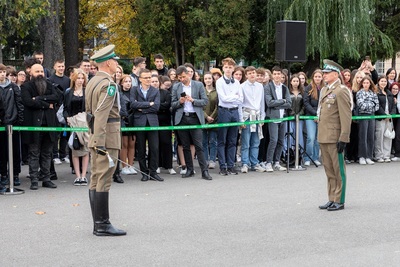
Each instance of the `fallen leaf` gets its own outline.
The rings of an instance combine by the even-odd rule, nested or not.
[[[47,212],[42,211],[41,211],[34,212],[38,215],[43,215]]]
[[[76,203],[72,205],[75,207],[80,206],[80,204]]]

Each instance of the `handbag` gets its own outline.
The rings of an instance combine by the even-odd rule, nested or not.
[[[77,135],[75,132],[72,132],[69,138],[68,143],[69,148],[75,150],[80,150],[82,146],[82,144],[81,144]]]
[[[384,137],[391,139],[394,139],[395,137],[395,132],[393,128],[393,124],[391,120],[388,126],[385,130],[384,133]]]
[[[64,109],[64,105],[62,104],[59,108],[56,114],[57,118],[59,122],[59,123],[63,124],[66,124],[65,117],[64,119],[63,113]]]

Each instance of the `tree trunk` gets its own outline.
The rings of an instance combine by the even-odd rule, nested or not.
[[[79,59],[79,40],[78,36],[79,18],[79,0],[64,0],[65,8],[65,29],[64,33],[65,47],[65,63],[66,67],[68,67],[78,63]]]
[[[43,50],[44,55],[44,59],[43,66],[49,69],[52,69],[55,59],[64,59],[64,53],[63,51],[61,34],[59,26],[60,25],[59,20],[59,0],[50,0],[50,16],[40,19],[39,28]]]

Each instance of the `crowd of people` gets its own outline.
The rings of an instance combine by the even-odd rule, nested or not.
[[[121,127],[145,126],[150,127],[177,125],[181,126],[238,122],[243,124],[239,126],[204,128],[196,127],[184,130],[122,131],[121,147],[118,164],[113,177],[114,182],[123,183],[122,175],[142,174],[142,181],[154,180],[165,181],[162,174],[164,169],[171,175],[181,174],[184,179],[195,175],[194,160],[198,160],[202,179],[212,180],[208,170],[218,168],[220,176],[235,175],[252,171],[263,172],[287,171],[281,159],[295,149],[295,121],[285,122],[284,117],[298,115],[319,116],[320,91],[325,86],[322,69],[315,69],[309,78],[304,72],[292,74],[277,66],[270,69],[238,66],[232,58],[222,60],[222,68],[213,68],[200,75],[191,63],[168,69],[161,54],[154,56],[155,70],[146,69],[146,58],[138,57],[134,59],[131,73],[125,74],[122,67],[118,66],[115,75],[120,106]],[[34,52],[33,57],[25,60],[25,70],[17,70],[12,66],[0,65],[0,125],[52,127],[86,127],[85,100],[85,89],[88,82],[99,71],[95,61],[85,60],[67,69],[63,60],[55,60],[52,71],[43,67],[43,53]],[[400,124],[396,118],[375,118],[374,115],[387,115],[398,114],[400,110],[398,99],[400,80],[395,69],[389,68],[381,77],[367,57],[357,70],[344,69],[341,73],[341,80],[351,93],[353,102],[353,116],[367,116],[366,119],[352,120],[350,141],[345,150],[346,163],[370,164],[397,161],[400,157]],[[14,186],[20,186],[21,165],[28,165],[32,190],[37,190],[39,180],[46,188],[56,188],[57,175],[55,165],[70,164],[71,172],[75,177],[72,183],[77,186],[88,185],[87,175],[90,156],[87,133],[70,131],[54,132],[43,131],[31,132],[13,131],[13,175]],[[298,143],[302,150],[301,160],[304,166],[321,165],[318,138],[318,118],[299,121]],[[4,191],[10,181],[8,166],[8,134],[0,130],[0,191]],[[274,118],[274,122],[252,123]],[[293,133],[287,142],[286,133]]]

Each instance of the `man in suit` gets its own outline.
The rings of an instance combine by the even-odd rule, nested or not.
[[[268,84],[265,89],[265,98],[267,110],[266,111],[266,118],[271,119],[280,119],[284,117],[285,109],[291,108],[291,98],[287,86],[281,83],[281,79],[282,71],[280,67],[274,66],[272,69],[272,75],[273,81]],[[270,139],[267,150],[267,161],[266,168],[267,172],[280,171],[286,171],[286,168],[280,165],[280,160],[282,152],[285,133],[285,123],[281,122],[272,122],[268,124],[268,126]]]
[[[151,71],[147,69],[141,69],[138,76],[140,82],[138,87],[133,87],[133,98],[131,101],[131,107],[133,110],[133,117],[134,125],[138,127],[143,126],[159,126],[158,116],[157,113],[160,107],[160,94],[158,90],[150,85],[151,83]],[[137,156],[140,168],[143,175],[141,181],[148,181],[149,179],[153,179],[157,181],[163,181],[163,178],[159,177],[157,173],[159,154],[158,148],[159,140],[157,131],[136,131],[136,140]],[[146,163],[146,140],[148,143],[149,150],[148,157],[148,166]]]
[[[199,125],[205,123],[203,107],[207,105],[208,100],[203,83],[189,79],[187,68],[184,66],[179,66],[176,70],[177,79],[181,82],[175,84],[172,89],[172,107],[175,111],[175,124],[180,126],[185,125]],[[212,180],[212,178],[209,174],[208,169],[208,165],[206,161],[202,145],[202,129],[187,129],[185,130],[179,130],[178,134],[181,140],[187,169],[186,174],[182,174],[182,178],[186,178],[194,176],[194,169],[192,157],[190,149],[190,139],[192,139],[196,152],[201,170],[203,179]]]
[[[320,145],[322,158],[324,167],[328,180],[328,193],[329,201],[324,205],[318,207],[321,209],[325,209],[329,211],[344,210],[346,182],[346,173],[343,152],[347,143],[349,142],[350,137],[352,109],[352,102],[351,93],[346,86],[341,84],[340,73],[343,69],[340,65],[330,60],[324,60],[323,78],[326,85],[321,91],[317,115],[319,119],[318,126],[318,141]]]
[[[109,222],[109,191],[111,186],[113,174],[115,170],[115,163],[121,147],[120,117],[119,113],[120,109],[119,101],[118,86],[113,80],[113,77],[116,72],[118,64],[117,59],[119,59],[114,52],[115,45],[109,45],[99,50],[91,59],[95,61],[98,65],[99,70],[86,86],[85,99],[85,103],[89,128],[89,140],[88,145],[91,155],[91,173],[89,193],[89,197],[94,224],[93,234],[99,236],[115,236],[126,235],[125,231],[116,228]]]

